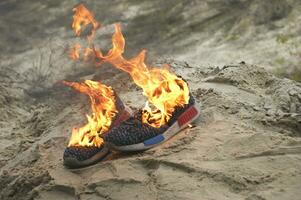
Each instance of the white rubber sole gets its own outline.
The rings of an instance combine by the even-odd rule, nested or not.
[[[187,127],[187,126],[198,118],[200,114],[200,109],[199,104],[195,103],[189,107],[185,112],[181,114],[176,122],[171,126],[162,134],[161,134],[137,144],[120,146],[117,146],[111,143],[107,142],[104,144],[106,145],[110,148],[119,151],[126,152],[141,151],[149,149],[154,147],[166,141],[170,138],[177,134],[178,132]]]

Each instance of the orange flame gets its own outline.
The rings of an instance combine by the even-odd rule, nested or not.
[[[110,63],[114,66],[130,74],[136,84],[143,89],[143,94],[147,97],[148,101],[143,111],[142,122],[147,123],[154,127],[159,127],[167,123],[171,117],[176,107],[181,107],[189,103],[189,89],[187,83],[181,78],[169,71],[168,66],[164,64],[163,68],[149,67],[145,64],[145,57],[146,51],[142,50],[137,56],[131,59],[127,59],[123,57],[125,46],[125,39],[122,33],[120,24],[115,24],[115,32],[112,37],[112,47],[105,56],[99,49],[86,47],[85,51],[84,60],[87,60],[93,53],[93,58],[99,60],[99,64],[106,62]],[[86,13],[91,13],[81,4]],[[80,28],[78,29],[74,29],[76,33]],[[150,102],[153,107],[148,106]],[[77,16],[77,11],[74,15]],[[89,37],[88,42],[90,43]]]
[[[112,38],[112,48],[105,57],[100,50],[94,49],[95,56],[104,62],[108,62],[120,69],[130,74],[136,84],[143,89],[143,94],[148,98],[148,102],[154,106],[154,110],[150,108],[147,103],[143,111],[142,121],[154,127],[159,127],[167,123],[171,117],[176,107],[182,107],[189,102],[189,89],[187,83],[181,78],[170,72],[167,65],[162,68],[150,68],[144,63],[146,50],[142,50],[137,56],[129,60],[125,59],[123,56],[125,45],[125,40],[122,34],[120,24],[115,24],[115,32]]]
[[[76,60],[80,58],[80,52],[79,52],[81,48],[82,47],[78,44],[74,45],[69,51],[69,57],[74,60]]]
[[[72,27],[76,35],[76,36],[80,36],[80,35],[82,31],[82,26],[84,27],[90,24],[92,24],[92,29],[91,34],[87,36],[87,37],[89,41],[93,38],[96,31],[100,26],[100,23],[95,20],[93,14],[82,4],[80,4],[73,8],[74,13]]]
[[[115,105],[115,99],[114,92],[112,88],[95,81],[86,80],[82,83],[70,82],[63,81],[64,84],[71,87],[76,90],[89,96],[91,104],[92,113],[91,116],[87,115],[88,123],[80,128],[73,128],[71,137],[68,146],[94,146],[99,147],[103,144],[103,140],[99,135],[105,132],[110,128],[113,119],[118,112]]]

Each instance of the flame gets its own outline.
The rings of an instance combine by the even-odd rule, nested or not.
[[[73,128],[71,137],[68,146],[93,146],[100,147],[103,143],[103,139],[99,136],[110,128],[113,119],[118,112],[115,105],[115,99],[114,92],[112,88],[95,81],[86,80],[82,83],[80,83],[63,81],[64,84],[80,92],[89,96],[91,104],[92,114],[87,116],[87,124],[79,128]]]
[[[82,47],[78,44],[75,44],[69,51],[69,57],[74,60],[76,60],[80,58],[80,52],[79,52],[81,48]]]
[[[125,45],[125,40],[122,33],[120,24],[115,24],[115,32],[112,37],[112,49],[104,56],[100,50],[94,49],[95,55],[98,58],[103,62],[109,62],[114,66],[130,74],[130,75],[136,84],[143,89],[143,94],[148,98],[148,102],[152,104],[154,108],[150,108],[147,103],[143,110],[142,121],[154,127],[159,127],[167,123],[171,117],[176,107],[182,107],[189,102],[189,89],[187,83],[181,78],[170,72],[168,65],[164,65],[163,68],[149,67],[145,64],[145,55],[146,51],[142,50],[137,56],[129,60],[123,57]]]
[[[74,13],[72,27],[76,35],[76,36],[80,36],[80,35],[82,31],[82,26],[85,27],[90,24],[92,24],[92,29],[91,34],[87,36],[87,38],[89,41],[93,38],[96,31],[100,26],[100,23],[95,20],[92,12],[91,12],[82,4],[78,4],[77,6],[73,8]]]
[[[145,58],[146,50],[142,50],[137,56],[131,59],[127,59],[123,57],[125,46],[125,39],[122,33],[120,24],[115,24],[115,32],[112,37],[112,47],[105,56],[100,49],[87,47],[84,54],[84,60],[87,60],[93,56],[93,59],[98,61],[97,65],[106,62],[110,63],[114,66],[130,74],[135,83],[136,84],[143,89],[143,94],[147,97],[148,101],[143,109],[142,122],[146,123],[154,127],[159,127],[167,123],[171,118],[173,113],[177,107],[182,107],[189,102],[189,89],[187,84],[183,79],[172,73],[167,65],[165,65],[161,68],[154,67],[150,67],[145,64]],[[84,9],[86,13],[90,13],[81,3],[81,9]],[[75,11],[75,16],[77,16],[77,8]],[[90,45],[91,40],[87,39]],[[80,30],[80,27],[74,31]]]

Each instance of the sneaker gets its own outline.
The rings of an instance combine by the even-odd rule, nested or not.
[[[68,146],[65,150],[63,156],[64,165],[70,168],[77,168],[86,166],[94,164],[99,161],[101,160],[109,153],[109,149],[102,142],[101,146]],[[116,99],[116,103],[115,104],[117,108],[118,112],[116,116],[114,117],[113,122],[109,130],[114,127],[118,127],[122,122],[126,120],[132,115],[132,112],[129,108],[124,106],[124,105],[120,99],[117,95],[115,95]],[[101,133],[104,134],[106,133]]]
[[[195,120],[197,119],[200,114],[200,109],[198,105],[192,96],[190,96],[189,103],[182,107],[178,107],[174,112],[171,119],[164,125],[159,128],[152,127],[148,124],[144,123],[143,124],[141,119],[142,115],[142,110],[140,110],[132,117],[125,121],[118,127],[111,129],[104,137],[105,143],[107,147],[119,151],[140,151],[149,149],[167,140],[186,127]]]

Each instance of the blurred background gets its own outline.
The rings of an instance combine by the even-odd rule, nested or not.
[[[243,61],[247,63],[260,65],[279,76],[301,81],[301,0],[151,0],[87,0],[83,2],[94,14],[95,18],[105,26],[117,22],[122,23],[127,45],[127,55],[132,56],[144,48],[148,50],[150,58],[170,58],[190,62],[196,65],[224,65]],[[72,13],[73,6],[81,2],[74,0],[1,0],[0,5],[0,41],[1,59],[6,60],[15,55],[22,54],[33,49],[41,48],[51,40],[59,40],[61,45],[65,45],[74,35],[71,29]],[[34,53],[30,59],[36,59]]]

